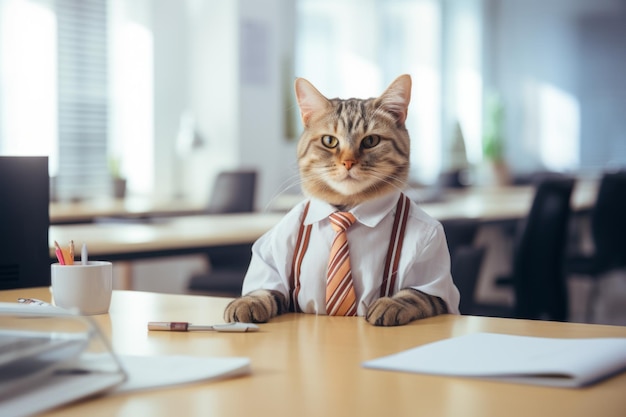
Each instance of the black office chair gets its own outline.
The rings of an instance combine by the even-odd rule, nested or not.
[[[626,267],[626,170],[615,172],[605,173],[601,179],[596,200],[591,212],[591,234],[594,247],[594,252],[590,255],[574,255],[568,259],[566,268],[568,275],[584,275],[590,277],[592,281],[592,287],[588,298],[586,311],[588,321],[592,318],[593,307],[599,292],[599,281],[608,272]]]
[[[479,219],[465,218],[459,219],[445,219],[441,221],[445,233],[450,256],[453,257],[457,248],[464,246],[472,246],[480,226],[480,222]]]
[[[207,212],[213,214],[238,213],[250,212],[254,211],[254,203],[256,191],[257,172],[252,170],[221,171],[216,178],[207,208]]]
[[[480,225],[479,219],[451,219],[449,220],[443,220],[442,224],[445,232],[451,259],[451,274],[454,282],[460,293],[460,302],[459,309],[462,314],[473,314],[475,301],[475,291],[480,274],[480,270],[482,265],[485,252],[485,247],[477,247],[473,244]]]
[[[571,212],[570,200],[575,181],[571,178],[559,177],[541,179],[537,186],[529,215],[519,223],[515,238],[515,245],[511,277],[498,279],[501,285],[512,285],[515,297],[513,308],[481,304],[475,306],[475,314],[479,315],[564,321],[568,318],[568,295],[564,271],[564,260],[569,220]]]
[[[208,293],[216,295],[236,296],[240,294],[244,277],[251,258],[251,244],[241,244],[206,249],[210,267],[209,273],[192,276],[188,284],[188,291]],[[207,210],[211,214],[225,214],[253,212],[256,189],[257,172],[253,170],[237,170],[220,172],[215,181]]]

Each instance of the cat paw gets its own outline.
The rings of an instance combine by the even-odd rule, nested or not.
[[[409,288],[401,290],[392,297],[382,297],[373,302],[369,307],[366,314],[366,320],[371,324],[378,326],[394,326],[403,325],[415,320],[434,316],[448,312],[446,304],[441,298],[424,293],[414,289]]]
[[[258,290],[248,295],[237,298],[228,304],[224,312],[224,321],[230,322],[264,323],[283,312],[284,308],[284,295],[272,291],[262,290]]]
[[[383,297],[378,299],[369,306],[365,319],[371,324],[377,326],[397,326],[406,324],[416,319],[414,308],[409,308],[413,306],[407,306],[399,300],[388,297]]]

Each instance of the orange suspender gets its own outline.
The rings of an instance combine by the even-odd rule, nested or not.
[[[410,206],[410,200],[402,193],[397,204],[393,226],[386,258],[384,271],[381,285],[380,296],[389,296],[393,294],[397,277],[399,261],[403,243]],[[300,310],[297,300],[300,289],[300,285],[301,263],[308,247],[312,225],[304,225],[304,221],[306,217],[309,207],[308,201],[302,215],[301,222],[294,251],[290,278],[289,282],[290,288],[290,311],[299,312]]]

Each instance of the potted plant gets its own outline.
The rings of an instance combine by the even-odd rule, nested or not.
[[[483,156],[489,168],[491,179],[496,185],[505,185],[510,183],[510,176],[508,166],[505,159],[504,119],[504,107],[500,99],[497,95],[492,95],[487,99],[485,112],[486,118],[483,139]]]
[[[111,156],[108,161],[108,165],[110,174],[112,180],[112,184],[113,194],[114,198],[124,198],[126,193],[126,179],[123,175],[121,169],[121,158],[116,156]]]

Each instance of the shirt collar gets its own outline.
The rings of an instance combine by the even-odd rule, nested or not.
[[[399,191],[387,194],[378,198],[364,202],[349,211],[354,215],[358,222],[369,227],[375,227],[395,206],[400,195]],[[311,198],[308,212],[303,224],[307,225],[318,222],[327,218],[332,213],[338,210],[335,207],[321,200]]]

